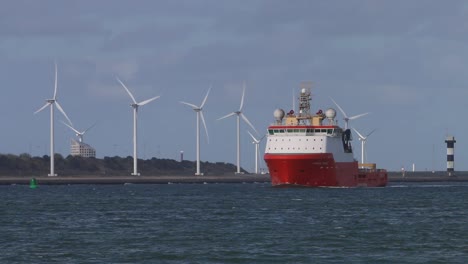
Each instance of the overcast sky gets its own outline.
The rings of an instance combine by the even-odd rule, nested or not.
[[[41,156],[49,153],[49,111],[33,115],[53,94],[54,78],[54,59],[58,64],[58,99],[78,130],[82,130],[98,122],[84,137],[85,141],[96,148],[98,156],[132,156],[132,101],[114,77],[119,76],[139,101],[160,95],[159,99],[139,109],[139,157],[178,159],[180,151],[184,150],[186,159],[195,160],[195,112],[178,101],[200,104],[209,86],[213,86],[204,110],[210,137],[209,145],[202,137],[201,161],[236,163],[236,129],[234,117],[217,121],[221,117],[239,108],[243,81],[247,85],[243,112],[262,134],[274,120],[273,112],[276,108],[291,109],[293,91],[298,92],[301,81],[313,81],[312,111],[334,107],[331,96],[350,116],[371,111],[368,116],[352,121],[350,125],[364,134],[377,129],[368,139],[367,150],[368,160],[390,170],[410,169],[414,162],[417,170],[446,170],[446,146],[444,142],[447,134],[455,135],[455,170],[468,170],[467,110],[468,90],[468,7],[467,1],[348,0],[300,1],[251,0],[233,1],[207,0],[129,1],[104,0],[96,1],[36,1],[4,0],[0,9],[0,77],[2,94],[0,98],[0,152],[16,154],[27,152]],[[65,156],[70,153],[69,145],[74,133],[59,122],[63,117],[56,112],[56,151]],[[247,124],[241,123],[242,167],[249,171],[254,170],[254,148],[247,132]],[[354,135],[355,158],[360,159],[360,143]],[[345,125],[339,112],[339,125]]]

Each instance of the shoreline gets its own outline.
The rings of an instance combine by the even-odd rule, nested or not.
[[[194,176],[115,176],[45,176],[34,177],[30,176],[16,176],[10,177],[8,176],[0,177],[0,185],[22,184],[27,185],[33,177],[37,180],[38,185],[57,185],[80,184],[163,184],[180,183],[193,184],[216,183],[269,183],[270,179],[268,175],[257,175],[241,174],[239,175],[217,176]]]
[[[81,176],[41,176],[37,177],[29,176],[0,176],[0,185],[12,185],[17,184],[24,185],[28,185],[31,179],[34,177],[39,185],[58,185],[81,184],[169,184],[173,183],[192,184],[217,183],[270,183],[270,178],[268,174],[259,175],[253,174],[241,174],[237,175],[224,175],[220,176],[212,175],[194,176],[196,175],[184,176],[170,176],[166,175],[160,176],[95,176],[91,175]],[[400,174],[389,173],[388,178],[388,183],[415,182],[468,182],[468,177],[466,174],[453,176],[424,174],[412,175],[407,175],[404,177]]]

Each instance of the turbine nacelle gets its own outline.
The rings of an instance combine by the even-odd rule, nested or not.
[[[265,135],[259,139],[258,139],[252,135],[252,132],[251,134],[248,130],[247,132],[251,137],[253,141],[252,140],[252,144],[259,144],[263,139],[263,137],[264,139],[266,135]]]
[[[198,106],[194,104],[182,101],[180,101],[180,103],[191,107],[196,113],[197,118],[196,129],[196,171],[195,175],[202,175],[204,174],[200,172],[200,137],[199,133],[200,129],[200,122],[199,120],[201,119],[205,130],[207,141],[209,144],[209,139],[208,132],[205,120],[203,113],[203,108],[206,102],[211,89],[211,86],[210,86],[200,106]]]
[[[53,99],[48,99],[46,100],[46,104],[44,105],[36,111],[33,113],[36,114],[44,110],[45,108],[50,107],[50,121],[51,125],[50,134],[50,172],[49,176],[57,176],[55,173],[54,154],[55,156],[54,143],[54,107],[52,106],[56,105],[58,110],[62,113],[67,120],[72,124],[71,120],[70,120],[61,106],[57,100],[57,87],[58,89],[57,81],[58,77],[57,63],[55,63],[55,67],[54,90]]]
[[[253,139],[252,144],[255,144],[255,173],[258,174],[258,168],[259,150],[259,145],[260,143],[266,135],[266,134],[261,138],[259,139],[255,138],[248,130],[247,132],[251,137]]]
[[[98,123],[95,123],[91,126],[85,130],[80,132],[72,126],[62,121],[61,120],[62,124],[63,124],[69,128],[73,131],[75,132],[76,137],[78,137],[79,142],[84,142],[83,139],[84,134],[96,125]]]
[[[248,119],[242,112],[244,102],[245,92],[246,87],[244,82],[241,100],[239,109],[224,116],[217,120],[221,120],[232,116],[237,115],[237,171],[236,173],[240,174],[240,124],[240,118],[241,118],[257,133],[255,134],[259,134],[258,132],[252,124]]]
[[[361,143],[361,163],[365,163],[365,148],[366,142],[368,138],[376,129],[372,130],[370,133],[365,136],[364,136],[360,133],[354,128],[352,128],[357,134]]]
[[[134,133],[133,138],[133,150],[134,170],[132,174],[136,176],[140,175],[137,171],[137,115],[138,109],[139,107],[147,104],[159,98],[161,96],[157,96],[138,103],[133,95],[122,81],[117,77],[116,78],[116,79],[122,86],[123,87],[130,97],[132,101],[131,107],[133,108],[134,114],[134,122],[133,129]]]
[[[179,103],[192,107],[192,111],[193,109],[200,117],[202,121],[202,123],[204,127],[207,139],[207,142],[209,142],[209,137],[207,128],[203,112],[203,108],[207,100],[209,94],[212,88],[211,86],[210,86],[200,106],[198,106],[194,104],[182,101]]]
[[[343,118],[345,122],[345,129],[349,128],[348,127],[348,124],[350,120],[353,120],[359,118],[368,114],[369,114],[369,112],[353,116],[349,117],[347,115],[343,109],[339,106],[337,102],[330,97],[330,98],[333,102],[338,108],[343,115],[344,116]]]

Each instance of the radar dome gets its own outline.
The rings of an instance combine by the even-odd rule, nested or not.
[[[275,120],[280,121],[284,118],[285,114],[284,110],[282,109],[276,109],[274,112],[274,114]]]
[[[326,110],[325,115],[327,118],[328,119],[334,119],[336,116],[336,110],[332,108],[330,108]]]

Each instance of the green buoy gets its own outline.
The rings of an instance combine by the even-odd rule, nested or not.
[[[37,182],[35,178],[32,178],[30,181],[30,185],[29,185],[31,189],[33,189],[37,188],[38,184],[37,186]]]

